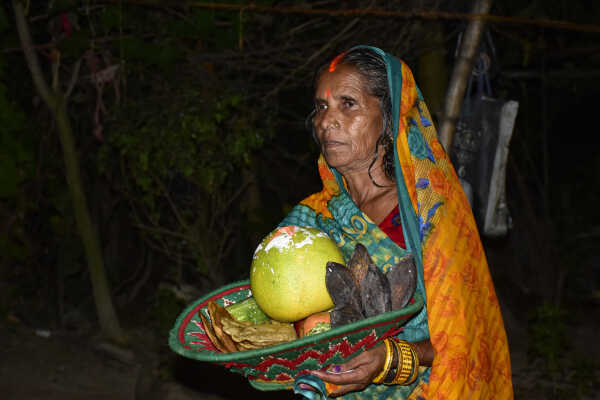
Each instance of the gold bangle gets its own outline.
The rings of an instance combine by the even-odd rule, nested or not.
[[[380,373],[380,374],[375,377],[372,382],[375,383],[380,383],[387,375],[390,369],[392,361],[392,356],[391,345],[390,341],[387,337],[383,342],[385,344],[386,348],[386,357],[384,365],[384,367]]]
[[[399,352],[399,362],[398,371],[396,376],[391,383],[396,384],[404,385],[412,374],[414,362],[412,355],[412,349],[408,342],[401,340],[395,342]]]
[[[380,382],[387,385],[391,385],[397,373],[399,365],[399,357],[398,349],[393,338],[390,341],[390,347],[392,351],[392,359],[391,366],[387,374]]]
[[[411,350],[413,358],[413,370],[410,376],[406,382],[407,385],[413,383],[416,379],[418,376],[420,364],[419,363],[419,359],[417,354],[413,347],[411,345]]]

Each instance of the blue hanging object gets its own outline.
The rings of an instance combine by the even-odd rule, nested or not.
[[[470,77],[460,117],[456,129],[450,155],[456,171],[475,216],[480,232],[485,236],[493,237],[504,236],[511,227],[511,220],[505,197],[505,173],[509,144],[513,130],[518,108],[518,102],[493,98],[491,76],[494,68],[495,50],[489,31],[486,31]]]

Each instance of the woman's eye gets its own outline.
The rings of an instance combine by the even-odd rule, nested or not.
[[[318,112],[326,109],[327,107],[328,106],[324,103],[316,103],[315,106],[315,110]]]
[[[349,108],[353,107],[356,103],[354,100],[350,99],[345,99],[342,104],[343,104],[344,107]]]

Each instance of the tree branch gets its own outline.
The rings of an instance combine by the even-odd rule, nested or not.
[[[81,64],[81,58],[79,58],[76,63],[73,69],[73,70],[69,84],[65,93],[65,98],[68,99],[79,77],[79,73]]]
[[[59,93],[59,86],[60,82],[59,78],[60,78],[59,74],[60,70],[60,57],[61,55],[59,51],[54,49],[51,54],[54,58],[52,62],[52,82],[51,87],[53,92],[55,93]]]
[[[39,94],[51,109],[55,109],[57,104],[56,96],[51,90],[44,78],[37,55],[35,52],[34,47],[29,30],[28,28],[22,3],[18,0],[13,0],[13,6],[18,33],[26,61],[31,73],[34,84]]]
[[[291,79],[295,78],[296,73],[307,67],[309,65],[318,57],[337,42],[341,38],[351,29],[359,22],[360,18],[354,18],[346,27],[330,40],[326,42],[323,46],[309,57],[304,63],[294,70],[288,75],[272,90],[266,94],[265,98],[268,98],[278,93]]]

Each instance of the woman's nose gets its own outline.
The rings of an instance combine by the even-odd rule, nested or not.
[[[339,125],[338,119],[335,112],[332,108],[328,108],[321,111],[321,115],[319,121],[318,127],[322,130],[327,130],[333,127],[338,127]]]

